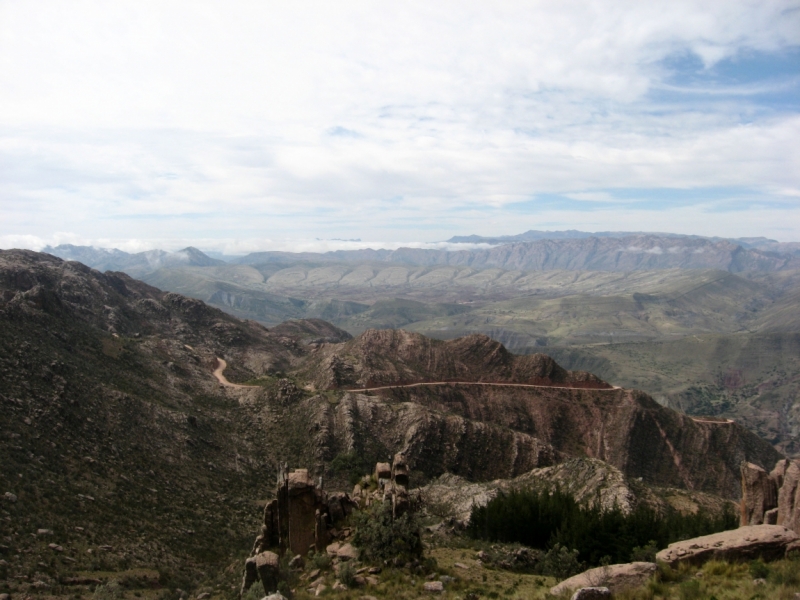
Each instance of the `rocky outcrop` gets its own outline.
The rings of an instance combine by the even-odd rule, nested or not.
[[[694,564],[701,564],[709,560],[746,561],[758,558],[765,560],[775,560],[783,557],[788,546],[800,538],[794,531],[779,525],[753,525],[674,543],[657,553],[656,559],[673,566],[683,562]]]
[[[769,473],[760,467],[749,463],[742,463],[741,468],[742,492],[740,525],[776,524],[784,526],[800,534],[800,460],[783,459],[778,461],[774,469]]]
[[[777,506],[777,493],[778,487],[776,481],[762,468],[751,463],[744,463],[741,467],[742,478],[741,525],[759,525],[765,523],[765,513]]]
[[[548,489],[558,488],[571,495],[581,505],[608,510],[619,507],[626,514],[640,505],[646,505],[658,511],[675,510],[684,514],[694,514],[700,510],[710,514],[718,514],[734,506],[733,502],[708,494],[672,488],[654,488],[636,480],[630,480],[616,468],[598,459],[574,458],[553,466],[534,469],[513,479],[499,479],[488,482],[472,482],[447,472],[420,489],[423,507],[429,515],[442,518],[458,528],[465,527],[469,520],[473,506],[484,506],[500,492],[521,488]]]
[[[586,388],[610,388],[611,386],[590,373],[566,371],[551,358],[543,354],[520,356],[513,355],[501,344],[484,335],[475,334],[449,341],[437,340],[403,330],[371,330],[344,344],[323,346],[303,368],[302,373],[320,389],[337,388],[358,388],[425,381],[457,381],[511,382]]]
[[[591,569],[567,579],[552,588],[550,592],[553,596],[558,596],[568,590],[576,590],[580,588],[589,588],[604,587],[613,593],[619,593],[624,590],[638,587],[644,584],[656,572],[656,564],[647,562],[634,562],[630,563],[610,565]]]

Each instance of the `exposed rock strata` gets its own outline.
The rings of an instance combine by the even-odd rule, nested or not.
[[[741,525],[775,524],[784,526],[800,534],[800,460],[783,459],[778,461],[774,469],[769,473],[760,467],[749,463],[742,463],[741,468],[742,493],[741,508]]]

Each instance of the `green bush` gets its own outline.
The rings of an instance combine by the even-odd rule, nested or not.
[[[679,595],[681,600],[696,600],[703,597],[700,582],[696,580],[689,580],[681,583],[679,587]]]
[[[655,562],[655,557],[658,550],[658,545],[654,540],[650,540],[645,546],[637,546],[633,548],[630,558],[631,562]]]
[[[756,559],[749,564],[749,569],[751,576],[755,579],[765,579],[769,576],[770,571],[769,567],[760,559]]]
[[[124,596],[122,587],[117,580],[111,580],[105,584],[99,585],[95,588],[95,590],[91,600],[122,600]]]
[[[352,522],[356,529],[353,541],[354,545],[361,549],[362,560],[369,562],[385,561],[397,558],[408,560],[422,556],[422,547],[419,526],[413,514],[409,512],[394,520],[392,516],[392,509],[390,503],[377,503],[364,510],[353,514]]]
[[[311,570],[315,569],[326,570],[330,568],[332,561],[330,556],[328,556],[326,552],[316,553],[312,551],[309,554],[307,562]]]
[[[331,462],[330,467],[334,473],[347,476],[348,480],[352,486],[358,483],[364,473],[370,473],[372,465],[361,454],[355,451],[351,451],[338,454]]]
[[[667,547],[668,543],[737,527],[739,522],[731,510],[715,518],[701,511],[693,515],[683,515],[674,510],[662,515],[645,506],[640,506],[627,515],[617,508],[603,512],[599,507],[587,508],[578,504],[572,496],[557,489],[553,491],[523,489],[499,494],[485,506],[473,508],[467,532],[471,537],[496,542],[518,542],[533,548],[549,549],[560,543],[562,547],[578,549],[580,561],[596,567],[606,555],[615,563],[628,562],[634,553],[638,556],[652,556],[656,549]]]
[[[557,543],[544,555],[541,566],[541,574],[548,575],[554,577],[559,580],[563,580],[584,570],[584,566],[578,559],[578,550],[571,550]]]
[[[351,588],[355,586],[356,571],[350,562],[345,562],[340,564],[337,575],[340,582],[349,588]]]

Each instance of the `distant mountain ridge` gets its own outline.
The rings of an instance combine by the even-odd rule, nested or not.
[[[465,243],[497,245],[518,242],[549,240],[600,238],[623,238],[633,236],[653,236],[676,239],[705,239],[713,242],[726,241],[740,245],[745,248],[800,256],[800,242],[781,242],[763,237],[726,238],[714,236],[710,237],[696,235],[678,234],[662,232],[585,232],[577,230],[549,231],[535,230],[530,230],[521,234],[496,236],[482,236],[474,234],[466,236],[455,236],[446,241],[452,243]]]
[[[525,271],[548,270],[601,271],[628,271],[688,268],[718,269],[736,273],[747,271],[777,271],[787,269],[800,268],[800,258],[786,254],[745,248],[741,245],[726,240],[720,241],[689,237],[665,237],[647,234],[622,237],[597,237],[537,240],[507,243],[490,248],[479,248],[451,251],[443,250],[408,248],[374,250],[370,249],[297,254],[282,252],[265,252],[253,253],[232,262],[251,265],[302,260],[314,262],[372,262],[424,266],[467,266],[478,269],[494,268]]]
[[[55,247],[47,246],[42,251],[66,260],[74,260],[101,271],[123,271],[133,276],[137,276],[154,271],[163,267],[190,266],[212,266],[225,265],[225,261],[211,258],[198,249],[191,246],[175,252],[169,252],[158,249],[150,250],[137,253],[129,253],[116,249],[97,248],[90,246],[79,246],[68,244],[62,244]]]

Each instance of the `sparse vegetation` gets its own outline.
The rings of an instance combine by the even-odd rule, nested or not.
[[[362,550],[362,556],[368,561],[379,563],[386,561],[397,559],[403,562],[421,557],[423,549],[419,525],[413,513],[408,512],[397,518],[393,518],[391,506],[387,503],[376,503],[364,510],[356,513],[352,517],[352,522],[356,529],[353,543]]]

